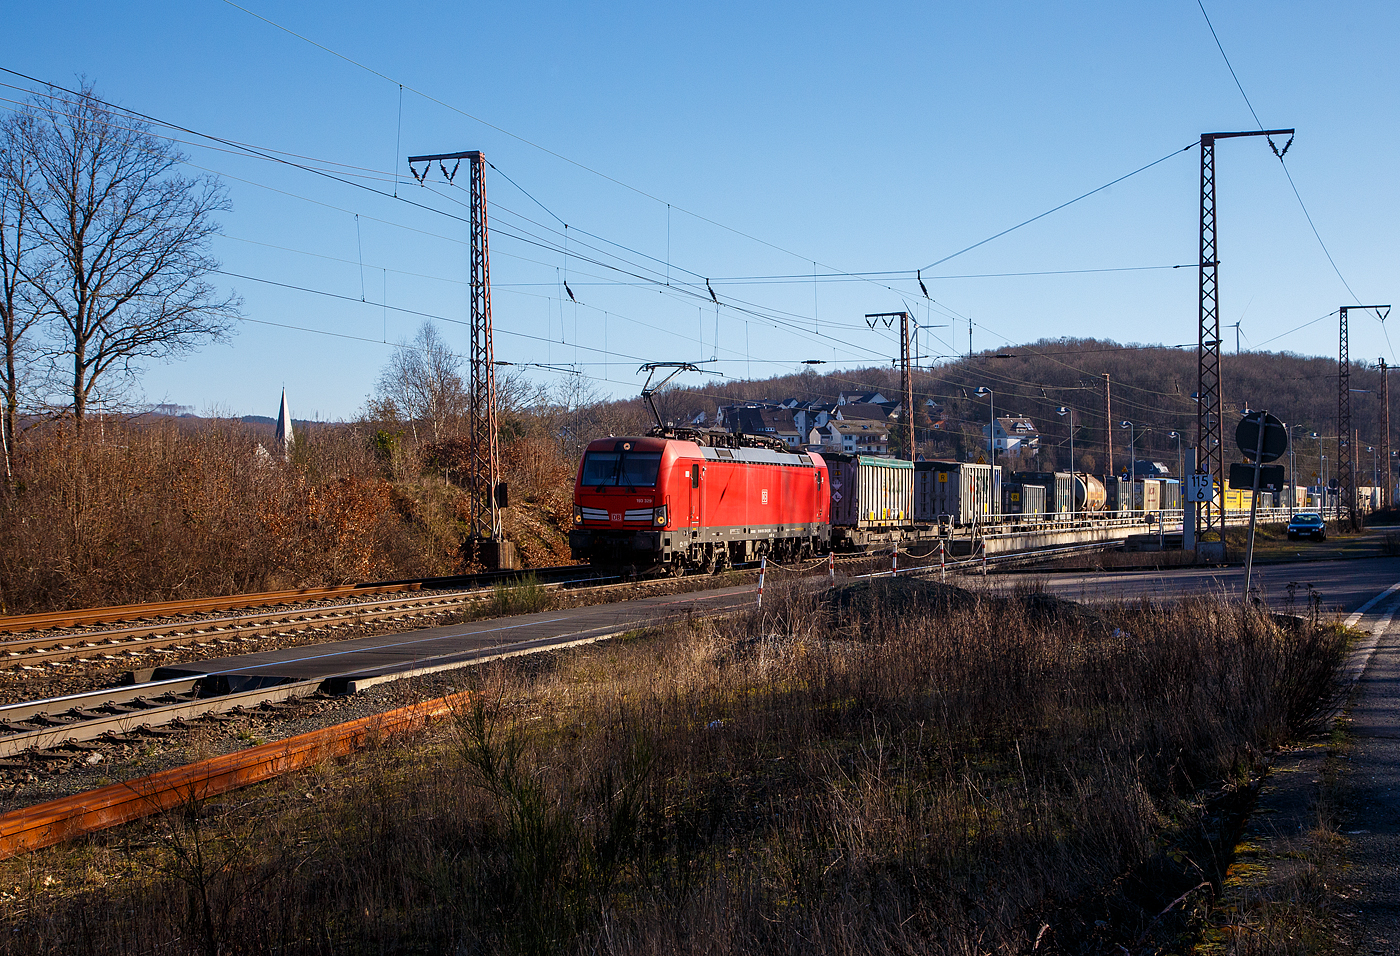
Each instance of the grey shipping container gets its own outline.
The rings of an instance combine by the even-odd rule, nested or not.
[[[1046,489],[1039,485],[1019,482],[1005,482],[1003,486],[1003,515],[1045,515]]]
[[[823,456],[828,465],[831,490],[831,518],[833,526],[861,528],[891,528],[913,524],[914,464],[903,459],[829,454]]]
[[[1161,508],[1166,511],[1175,511],[1182,509],[1181,484],[1178,479],[1161,479]]]
[[[1074,479],[1070,472],[1035,472],[1033,473],[1016,473],[1007,478],[1026,484],[1034,484],[1046,489],[1046,512],[1054,514],[1068,514],[1073,510],[1074,494]]]
[[[1104,476],[1103,481],[1106,497],[1105,513],[1109,515],[1122,514],[1129,512],[1131,505],[1131,496],[1127,481],[1120,479],[1116,476]]]
[[[1001,513],[1001,467],[975,463],[941,462],[918,462],[916,466],[915,516],[918,521],[931,522],[946,518],[959,527],[985,521]]]

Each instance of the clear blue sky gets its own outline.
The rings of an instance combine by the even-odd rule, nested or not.
[[[1196,141],[1201,132],[1256,128],[1195,0],[1154,3],[586,4],[240,3],[305,38],[300,39],[222,0],[10,5],[2,66],[65,85],[85,74],[109,100],[207,134],[372,171],[358,180],[399,200],[186,138],[192,165],[224,175],[233,205],[214,250],[244,301],[247,319],[370,339],[366,342],[245,321],[232,339],[177,363],[152,366],[140,383],[147,399],[241,414],[273,414],[284,382],[297,418],[348,418],[362,406],[394,342],[411,338],[422,318],[379,305],[466,320],[465,178],[424,189],[407,177],[406,155],[479,148],[500,172],[488,173],[496,353],[502,361],[576,367],[608,395],[635,395],[639,360],[702,360],[723,375],[765,377],[817,358],[849,368],[898,355],[894,334],[866,328],[862,315],[911,306],[931,329],[925,352],[965,351],[969,316],[977,349],[1064,335],[1172,345],[1196,341],[1196,271],[1150,268],[1196,261],[1199,158],[1194,148],[1069,208],[926,271],[930,305],[911,275],[855,280],[838,274],[919,269]],[[1205,7],[1262,124],[1299,129],[1287,165],[1327,248],[1356,295],[1369,304],[1397,298],[1396,41],[1400,4],[1214,3]],[[1261,139],[1218,146],[1222,323],[1242,322],[1243,345],[1335,356],[1335,318],[1265,341],[1354,301],[1323,253],[1278,162]],[[1352,357],[1397,359],[1376,320],[1353,316]],[[591,244],[646,282],[584,260]],[[464,326],[438,323],[455,349],[468,351]],[[255,278],[337,293],[351,302],[255,282]],[[1104,269],[1136,270],[1033,277],[1004,274]],[[717,318],[701,280],[709,277],[723,305]],[[734,282],[735,277],[811,275],[823,278]],[[313,45],[308,39],[392,79],[385,79]],[[569,373],[531,369],[541,382]]]

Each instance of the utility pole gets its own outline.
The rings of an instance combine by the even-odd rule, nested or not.
[[[1111,382],[1109,373],[1103,373],[1105,384],[1104,412],[1105,422],[1106,476],[1110,477],[1115,476],[1113,456],[1111,396]]]
[[[1205,531],[1214,531],[1223,536],[1225,478],[1221,435],[1223,411],[1220,383],[1220,340],[1215,169],[1214,153],[1216,141],[1222,139],[1257,136],[1290,135],[1289,143],[1276,152],[1281,158],[1291,143],[1294,129],[1201,133],[1198,353],[1197,457],[1198,470],[1211,476],[1213,485],[1221,490],[1221,497],[1204,503],[1206,516]]]
[[[1348,308],[1344,306],[1339,311],[1338,417],[1338,444],[1337,465],[1338,491],[1344,501],[1348,502],[1348,521],[1354,531],[1356,526],[1353,456],[1350,439],[1352,435],[1351,420],[1349,376],[1350,371],[1349,354],[1349,331]]]
[[[1351,423],[1349,340],[1349,310],[1354,309],[1375,310],[1382,323],[1389,312],[1389,305],[1373,305],[1369,306],[1340,306],[1339,312],[1338,417],[1338,447],[1337,464],[1338,492],[1346,503],[1349,524],[1354,531],[1358,526],[1354,469],[1355,439]]]
[[[1392,472],[1390,462],[1390,429],[1388,391],[1388,365],[1382,356],[1378,361],[1377,367],[1381,374],[1381,380],[1379,393],[1382,411],[1382,427],[1381,456],[1387,463],[1387,477],[1385,483],[1380,483],[1380,507],[1387,508],[1391,505]]]
[[[467,481],[472,504],[470,549],[489,568],[508,569],[516,566],[514,547],[502,537],[501,509],[506,505],[505,486],[500,480],[489,270],[488,230],[485,185],[485,161],[482,151],[469,151],[408,157],[410,170],[421,185],[431,173],[433,163],[437,163],[444,177],[451,183],[463,159],[469,163],[471,208],[470,277],[471,333],[469,405],[469,463]],[[412,167],[426,164],[421,175]],[[454,162],[451,172],[444,164]]]
[[[915,426],[915,412],[913,401],[911,357],[911,333],[908,312],[901,312],[902,385],[905,401],[905,417],[908,428],[908,457],[911,462],[916,459]]]
[[[900,318],[901,327],[901,390],[903,394],[905,407],[904,418],[907,425],[908,447],[908,457],[911,462],[916,458],[912,379],[910,314],[906,311],[899,312],[866,314],[867,324],[872,320]]]

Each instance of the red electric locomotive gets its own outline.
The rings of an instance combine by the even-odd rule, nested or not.
[[[782,561],[829,549],[830,536],[828,472],[821,455],[796,452],[747,436],[697,430],[668,430],[659,436],[598,438],[588,446],[577,475],[570,545],[573,557],[601,565],[641,570],[656,569],[676,574],[692,569],[712,571],[767,555]]]

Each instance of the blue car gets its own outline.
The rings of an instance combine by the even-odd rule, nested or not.
[[[1326,525],[1320,514],[1314,513],[1297,513],[1290,522],[1287,529],[1288,540],[1297,540],[1302,537],[1308,537],[1320,541],[1326,540]]]

